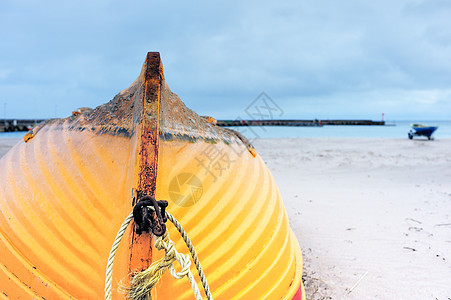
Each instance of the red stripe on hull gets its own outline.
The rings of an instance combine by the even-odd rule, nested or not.
[[[304,299],[302,297],[302,283],[299,287],[298,291],[296,293],[292,299],[293,300],[300,300]]]

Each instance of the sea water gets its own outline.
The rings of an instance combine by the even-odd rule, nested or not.
[[[342,126],[338,125],[330,125],[319,127],[295,127],[273,126],[262,126],[248,127],[250,126],[229,127],[239,132],[249,139],[260,138],[304,138],[329,137],[364,138],[408,138],[408,133],[411,128],[411,123],[419,123],[431,126],[439,126],[433,135],[434,139],[445,138],[451,138],[451,121],[424,121],[420,122],[404,121],[389,121],[384,126],[370,125],[372,126],[354,125],[356,126],[346,125]]]
[[[275,126],[251,126],[229,127],[241,133],[249,139],[262,138],[302,138],[329,137],[370,138],[407,138],[407,134],[412,123],[419,123],[431,126],[440,126],[433,135],[434,139],[447,138],[451,138],[451,121],[388,121],[385,126],[347,126],[331,125],[319,127],[297,127]],[[24,136],[26,132],[0,132],[0,138],[20,138]]]
[[[21,138],[27,133],[23,131],[18,131],[16,132],[0,132],[0,138]]]

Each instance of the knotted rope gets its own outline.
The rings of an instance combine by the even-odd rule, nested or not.
[[[180,254],[175,248],[173,241],[169,239],[167,230],[164,235],[160,237],[155,237],[155,247],[159,250],[165,250],[165,256],[151,265],[147,270],[136,273],[132,278],[130,287],[126,288],[126,290],[130,299],[145,299],[146,297],[150,297],[150,293],[152,289],[159,281],[167,269],[169,269],[172,276],[176,279],[180,279],[187,276],[197,300],[201,300],[202,297],[192,274],[190,271],[190,267],[191,263],[189,255]],[[180,272],[176,271],[173,265],[174,261],[178,261],[182,268]]]
[[[150,292],[168,268],[173,278],[180,279],[187,275],[195,296],[198,300],[202,298],[196,282],[190,270],[191,261],[188,255],[178,253],[174,246],[174,242],[170,239],[167,230],[162,237],[153,235],[155,240],[155,247],[159,250],[165,249],[165,256],[151,265],[147,270],[134,274],[131,282],[131,286],[125,289],[130,299],[141,299],[146,298],[150,299]],[[131,212],[124,221],[118,232],[109,255],[106,272],[105,289],[105,299],[111,300],[112,275],[114,260],[119,244],[129,224],[133,218],[133,212]],[[170,214],[166,211],[166,216],[174,225],[182,236],[189,250],[194,261],[206,295],[208,300],[213,299],[205,276],[199,262],[195,249],[186,233],[180,223]],[[181,265],[182,269],[179,273],[176,271],[173,264],[175,260]],[[153,207],[148,208],[153,209]]]

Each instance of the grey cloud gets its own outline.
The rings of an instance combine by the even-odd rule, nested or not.
[[[39,2],[6,0],[0,4],[0,102],[7,102],[8,114],[20,117],[53,116],[55,106],[62,117],[78,106],[95,106],[105,102],[131,83],[137,76],[147,51],[160,51],[162,56],[169,85],[188,105],[201,113],[233,118],[263,90],[287,107],[287,117],[296,117],[308,113],[314,115],[328,114],[332,117],[348,117],[353,113],[364,115],[378,114],[386,108],[393,118],[409,118],[407,98],[429,95],[430,90],[439,95],[440,101],[425,103],[427,115],[423,118],[450,118],[443,114],[443,107],[449,107],[450,97],[446,92],[450,87],[451,69],[449,1],[331,1],[199,1],[195,3],[183,1],[49,1]],[[410,118],[422,118],[420,111],[412,109]],[[37,109],[23,110],[23,103],[31,107],[39,102]]]

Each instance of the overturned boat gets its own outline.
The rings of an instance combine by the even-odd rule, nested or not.
[[[165,81],[159,53],[148,53],[140,75],[130,87],[122,91],[109,102],[94,109],[80,109],[68,118],[51,120],[33,129],[0,160],[0,289],[4,296],[11,298],[67,299],[72,298],[95,299],[103,297],[107,259],[118,229],[139,199],[148,196],[169,201],[167,209],[182,224],[192,241],[215,299],[305,299],[302,283],[302,259],[299,245],[289,225],[286,211],[273,177],[262,159],[240,134],[214,125],[211,118],[200,117],[184,105],[176,94],[172,93]],[[117,287],[127,284],[134,273],[145,269],[162,254],[154,248],[151,233],[140,231],[132,220],[117,251],[113,275],[113,299],[126,297]],[[166,273],[153,292],[154,299],[192,299],[191,289],[187,279],[176,280]],[[180,252],[189,252],[176,230],[168,224],[167,229]]]

